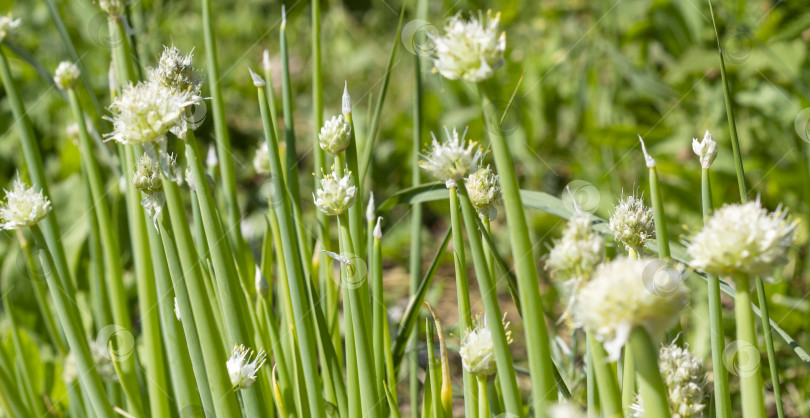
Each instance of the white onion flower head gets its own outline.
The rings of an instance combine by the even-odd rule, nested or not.
[[[489,10],[486,15],[479,13],[478,18],[471,16],[469,20],[465,20],[459,13],[449,20],[445,27],[443,37],[431,36],[436,52],[434,60],[435,71],[439,72],[443,77],[452,80],[461,79],[471,82],[479,82],[489,79],[504,63],[504,53],[506,45],[506,39],[504,31],[499,33],[500,13],[493,14]]]
[[[718,152],[718,147],[716,142],[712,138],[712,134],[707,130],[701,142],[697,138],[693,138],[692,143],[692,148],[694,152],[699,158],[701,165],[703,169],[709,169],[716,157]]]
[[[233,386],[234,390],[238,390],[250,387],[254,383],[257,378],[257,372],[265,362],[266,356],[262,349],[254,356],[254,352],[243,345],[234,345],[231,356],[226,364],[230,379]]]
[[[347,209],[353,205],[356,199],[357,187],[352,185],[351,176],[351,172],[345,170],[346,175],[339,177],[335,171],[325,176],[320,182],[320,188],[313,197],[316,206],[324,213],[328,216],[337,216],[343,214]]]
[[[162,190],[162,184],[160,170],[156,162],[154,162],[145,152],[138,162],[132,179],[133,185],[137,190],[147,193],[152,193]]]
[[[326,121],[319,134],[319,144],[322,149],[334,155],[341,153],[349,146],[351,139],[351,126],[346,120],[343,115],[337,115]]]
[[[707,375],[700,360],[692,355],[688,349],[673,344],[662,346],[659,355],[659,369],[668,393],[669,403],[673,418],[685,418],[693,416],[699,416],[706,406],[705,402],[706,396]]]
[[[54,80],[58,88],[62,90],[68,90],[74,88],[80,77],[80,71],[77,65],[69,61],[62,61],[57,67],[54,74]]]
[[[590,228],[593,219],[588,212],[576,212],[569,220],[561,238],[555,243],[548,256],[546,264],[554,276],[564,279],[588,279],[596,267],[602,260],[604,256],[604,239]]]
[[[120,143],[127,145],[137,145],[161,140],[172,129],[183,123],[183,113],[188,106],[194,104],[194,100],[190,91],[177,90],[156,82],[142,82],[136,85],[131,84],[124,88],[120,95],[116,97],[111,106],[114,115],[112,119],[114,130],[108,137]]]
[[[480,212],[488,208],[498,201],[501,197],[501,190],[498,175],[494,173],[490,166],[482,167],[468,176],[465,183],[469,199],[473,206]]]
[[[186,55],[182,54],[179,49],[173,46],[170,47],[164,46],[164,50],[160,57],[157,68],[150,68],[148,76],[149,80],[160,83],[168,87],[182,91],[188,90],[192,93],[192,97],[197,101],[202,100],[201,93],[202,82],[193,66],[193,51]]]
[[[460,137],[457,129],[453,129],[452,134],[445,128],[447,139],[445,143],[439,143],[434,134],[431,148],[427,154],[422,155],[423,159],[419,162],[419,166],[427,171],[438,179],[446,182],[448,187],[455,186],[456,182],[462,179],[469,173],[477,171],[484,154],[475,141],[465,141],[466,129]]]
[[[651,278],[644,276],[656,273],[655,268],[652,272],[647,266],[660,261],[649,259],[632,259],[621,257],[601,265],[596,269],[591,280],[580,288],[572,310],[575,324],[592,332],[597,340],[602,341],[611,361],[616,361],[632,330],[639,327],[644,329],[654,338],[658,337],[678,321],[680,311],[688,304],[689,298],[688,290],[680,280],[663,289],[652,288],[648,287]]]
[[[482,320],[476,320],[472,329],[467,330],[461,341],[459,351],[464,369],[477,376],[481,376],[485,377],[494,375],[497,369],[494,351],[494,344],[491,332],[487,326],[487,319],[485,316]],[[508,330],[508,322],[504,322],[503,325],[507,332],[507,341],[511,343],[511,331]]]
[[[645,206],[642,199],[631,195],[626,198],[623,198],[615,208],[609,219],[609,228],[613,233],[616,241],[624,244],[627,248],[638,250],[642,248],[647,241],[655,237],[654,213],[650,207]]]
[[[742,204],[727,205],[715,211],[706,223],[702,231],[693,236],[687,247],[687,252],[692,260],[690,265],[707,273],[720,276],[749,275],[758,275],[768,277],[775,266],[786,261],[786,252],[795,239],[796,223],[787,221],[787,214],[780,209],[775,212],[769,212],[761,206],[759,201],[752,201]]]
[[[0,206],[0,229],[10,230],[33,226],[48,215],[52,208],[50,200],[41,192],[36,192],[33,187],[29,187],[18,178],[12,184],[12,190],[5,190],[5,201]]]
[[[0,42],[5,41],[16,29],[20,27],[22,22],[19,18],[13,18],[10,13],[9,15],[0,16]]]
[[[257,149],[254,156],[253,161],[253,165],[255,170],[257,174],[265,175],[270,173],[270,163],[269,150],[266,142],[262,141],[261,145]]]

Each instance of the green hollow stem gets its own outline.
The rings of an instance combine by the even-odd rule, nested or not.
[[[594,337],[589,331],[586,334],[587,343],[592,359],[598,394],[598,398],[603,416],[611,418],[622,416],[622,407],[620,391],[614,373],[610,369],[610,364],[604,349],[600,343]]]
[[[70,88],[67,92],[70,106],[78,127],[82,161],[90,187],[94,213],[98,224],[104,261],[105,284],[109,292],[109,298],[115,325],[132,333],[131,319],[123,277],[118,237],[110,219],[110,212],[100,168],[94,154],[94,148],[84,122],[82,109],[75,90]],[[143,270],[147,259],[141,251],[143,248],[136,233],[133,237],[133,244],[138,244],[134,252],[136,263],[136,275],[139,285],[152,278]],[[132,386],[136,384],[134,355],[120,359],[126,382],[121,382]],[[151,382],[158,384],[166,380],[158,375],[158,369],[147,363],[147,370]],[[153,414],[168,412],[168,403],[155,400]],[[153,384],[148,385],[150,398],[165,399],[160,393],[160,388]],[[149,317],[145,324],[150,337],[155,336],[154,321],[155,317]],[[133,220],[132,225],[139,226],[143,223],[141,210],[136,205],[135,217],[141,217],[140,221]],[[149,364],[153,360],[157,362],[163,351],[158,348],[158,352],[149,354],[154,359],[146,359]],[[154,340],[149,342],[150,347],[156,348]],[[124,161],[125,166],[130,168],[129,161]],[[129,177],[133,174],[128,170],[126,175]],[[132,402],[141,402],[138,398]]]
[[[527,346],[534,348],[528,352],[532,392],[533,408],[538,417],[546,417],[548,406],[557,400],[557,392],[552,363],[548,331],[546,326],[542,300],[540,295],[537,270],[531,242],[513,161],[500,124],[500,115],[496,114],[494,105],[482,86],[479,86],[479,94],[496,166],[500,178],[512,252],[515,262],[518,290],[523,309],[523,317]]]
[[[670,259],[670,248],[666,224],[666,220],[663,205],[663,200],[656,168],[654,166],[649,168],[649,177],[651,197],[654,215],[656,234],[656,240],[659,258],[666,259]]]
[[[742,406],[743,417],[747,418],[765,416],[765,410],[763,390],[763,383],[759,368],[759,353],[757,346],[751,296],[751,278],[746,275],[740,275],[734,278],[736,283],[735,312],[735,317],[737,328],[737,350],[736,354],[741,365],[739,369],[740,375]],[[754,365],[757,367],[741,367]]]
[[[622,408],[624,412],[625,416],[630,416],[630,406],[632,405],[636,392],[635,380],[636,380],[635,372],[634,357],[632,352],[632,348],[630,345],[626,345],[624,349],[622,368],[621,395]]]
[[[710,11],[714,30],[716,36],[725,104],[737,180],[741,202],[748,202],[748,196],[740,145],[736,125],[729,82],[726,71],[723,52],[721,47],[711,1],[709,0]],[[775,355],[767,304],[767,300],[764,290],[764,284],[761,277],[755,277],[756,286],[760,307],[762,323],[769,363],[771,377],[778,417],[783,418],[784,414],[778,371],[775,359]]]
[[[725,348],[722,307],[718,277],[713,275],[707,275],[709,315],[712,364],[714,379],[714,395],[716,415],[721,418],[730,418],[732,413],[727,369],[723,360],[723,355]],[[710,217],[712,210],[712,197],[709,170],[704,168],[701,175],[702,210],[704,220]]]
[[[51,307],[52,303],[47,294],[47,290],[42,280],[32,280],[31,283],[35,298],[47,332],[52,343],[59,353],[64,356],[68,354],[67,343],[58,326]],[[21,248],[26,257],[27,266],[33,277],[37,278],[42,277],[42,271],[34,257],[29,242],[19,230],[16,238]]]
[[[471,330],[473,326],[468,285],[467,268],[463,230],[462,217],[457,190],[455,186],[449,188],[450,211],[453,241],[453,249],[459,319],[460,328],[465,332]],[[478,416],[478,403],[477,399],[479,395],[474,376],[465,369],[463,373],[463,383],[466,416]]]
[[[586,403],[588,416],[597,416],[599,410],[597,406],[598,398],[595,372],[594,361],[591,345],[586,337],[586,384]]]
[[[202,19],[206,56],[206,71],[208,75],[214,126],[216,149],[219,160],[222,191],[225,198],[227,222],[225,222],[231,242],[231,247],[238,252],[236,255],[246,288],[252,289],[251,277],[253,261],[246,243],[243,238],[240,226],[240,213],[236,191],[236,178],[229,133],[225,113],[225,105],[221,85],[222,78],[219,71],[216,44],[216,37],[213,24],[211,0],[202,0]]]
[[[158,231],[152,227],[148,227],[148,235],[150,251],[153,256],[154,281],[152,290],[155,294],[152,300],[154,305],[141,306],[141,312],[147,312],[157,307],[160,324],[159,330],[161,339],[152,338],[159,344],[164,344],[166,351],[166,363],[158,366],[162,371],[167,364],[176,410],[182,415],[184,410],[202,406],[188,352],[187,343],[182,327],[176,317],[174,310],[174,294],[170,280],[170,273],[166,254]]]
[[[478,376],[476,377],[479,396],[479,404],[478,408],[479,412],[479,416],[482,418],[490,418],[490,410],[489,406],[488,397],[484,395],[487,393],[487,378],[484,376]]]
[[[38,416],[44,416],[44,411],[43,406],[39,399],[41,394],[36,393],[32,385],[29,368],[25,361],[25,354],[23,349],[15,315],[16,307],[9,301],[9,292],[7,291],[2,294],[2,299],[9,323],[9,332],[12,342],[12,351],[15,360],[19,383],[24,393],[24,402],[28,404],[28,409],[33,412]]]
[[[631,331],[628,343],[632,347],[631,351],[633,356],[637,371],[639,392],[643,405],[645,415],[652,417],[669,418],[670,414],[667,391],[659,371],[658,358],[658,349],[646,331],[641,328],[636,328]]]
[[[68,288],[64,285],[65,279],[59,277],[51,252],[46,249],[47,245],[44,235],[38,226],[34,224],[31,228],[36,243],[41,249],[39,253],[44,275],[48,284],[56,312],[66,336],[70,348],[75,360],[79,378],[88,395],[90,404],[98,417],[114,417],[113,409],[107,398],[103,384],[93,362],[86,336],[80,321],[80,316],[75,301],[75,293],[72,288]]]
[[[462,211],[479,288],[487,317],[486,324],[492,335],[495,356],[497,367],[497,373],[504,399],[504,406],[507,413],[522,417],[524,412],[516,377],[513,362],[505,329],[501,321],[503,317],[498,304],[498,297],[496,284],[494,279],[489,273],[489,269],[486,263],[481,237],[481,232],[478,228],[478,216],[469,199],[463,184],[459,184],[457,192],[458,198]],[[480,397],[486,398],[486,392],[476,394]],[[552,387],[556,395],[556,386]]]
[[[222,331],[218,328],[209,301],[209,296],[205,289],[203,274],[193,243],[186,213],[178,185],[162,175],[162,180],[171,229],[164,227],[160,233],[167,255],[167,261],[175,258],[169,253],[176,251],[180,263],[171,273],[182,317],[192,317],[204,361],[206,375],[216,416],[239,416],[239,405],[224,363],[228,360],[223,344]],[[187,327],[191,321],[184,320],[183,324],[190,343],[192,338]],[[195,376],[200,372],[195,364]],[[182,291],[183,287],[187,292],[187,299]],[[167,217],[164,212],[164,222]]]
[[[377,377],[377,391],[380,395],[384,394],[383,383],[385,382],[386,370],[385,361],[386,353],[391,353],[385,349],[385,342],[388,338],[388,334],[385,331],[385,325],[386,305],[383,290],[382,259],[381,243],[380,238],[374,237],[372,244],[372,257],[369,258],[370,264],[372,299],[372,325],[373,329],[372,342],[372,350],[374,358],[374,367]]]
[[[430,416],[434,418],[443,418],[443,413],[440,394],[441,372],[438,359],[436,358],[435,351],[433,329],[430,318],[426,318],[426,341],[427,363],[427,371],[430,376],[430,396],[431,402]],[[426,388],[428,387],[426,383]]]
[[[320,310],[308,304],[306,284],[304,278],[295,226],[284,181],[277,139],[269,122],[269,108],[264,86],[258,86],[257,90],[260,110],[270,157],[270,174],[277,200],[275,211],[278,216],[279,229],[282,240],[282,253],[287,270],[286,274],[294,318],[288,319],[294,321],[300,347],[300,353],[304,378],[308,395],[309,410],[313,417],[325,417],[324,402],[321,392],[320,376],[317,362],[318,350],[313,322],[308,315],[312,310]],[[338,406],[342,414],[346,411],[344,407],[338,395]]]
[[[354,334],[354,340],[357,362],[357,367],[361,402],[363,410],[363,416],[382,416],[382,407],[377,389],[377,382],[373,354],[371,353],[368,323],[363,317],[361,307],[363,297],[361,287],[361,282],[367,282],[367,277],[355,277],[359,274],[365,273],[353,264],[349,265],[344,265],[340,268],[346,280],[340,280],[346,290],[344,295],[348,294],[348,302],[351,307],[351,318]],[[353,253],[355,247],[348,223],[348,214],[342,214],[338,218],[341,254]],[[353,263],[362,262],[362,258],[350,257]]]
[[[215,274],[216,290],[220,303],[228,340],[231,344],[242,344],[253,346],[249,319],[246,312],[247,300],[239,281],[232,248],[222,225],[205,172],[193,132],[189,130],[185,139],[186,155],[191,171],[205,231],[209,251]],[[260,416],[265,409],[259,385],[244,388],[241,392],[244,405],[247,416]]]

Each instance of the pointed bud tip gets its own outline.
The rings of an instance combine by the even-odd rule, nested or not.
[[[268,49],[264,49],[263,52],[262,56],[263,68],[264,71],[269,71],[271,70],[271,66],[270,53]]]
[[[377,220],[375,227],[373,231],[373,237],[378,240],[382,239],[381,222],[383,218],[384,217],[378,217]]]
[[[368,223],[370,223],[374,221],[375,211],[375,206],[374,195],[372,191],[370,194],[369,202],[367,206],[366,213],[366,218]]]
[[[352,103],[351,98],[348,92],[348,84],[346,80],[344,83],[344,91],[342,99],[342,111],[344,115],[352,114]]]
[[[646,166],[649,168],[653,168],[656,166],[656,162],[654,158],[647,152],[646,146],[643,139],[640,135],[638,135],[639,141],[640,141],[645,160]]]
[[[266,84],[263,78],[258,74],[251,69],[253,68],[248,67],[254,86],[258,88],[263,87],[266,85]]]

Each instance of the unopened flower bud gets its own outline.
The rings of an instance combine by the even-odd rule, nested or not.
[[[55,70],[54,80],[58,88],[62,90],[68,90],[74,88],[78,81],[81,74],[77,65],[68,61],[62,61]]]
[[[709,169],[716,157],[718,152],[718,147],[716,142],[712,138],[712,134],[707,130],[702,141],[698,141],[698,138],[693,138],[692,144],[692,148],[695,154],[699,157],[701,165],[703,169]]]
[[[330,120],[326,121],[319,134],[319,144],[322,149],[334,155],[341,153],[349,146],[351,139],[351,125],[346,120],[342,114],[337,116],[333,116]]]

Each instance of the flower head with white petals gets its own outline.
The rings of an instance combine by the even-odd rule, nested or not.
[[[705,400],[706,394],[707,376],[701,360],[695,357],[688,349],[672,344],[661,347],[659,355],[659,369],[666,387],[673,418],[683,418],[695,416],[699,416],[706,406]]]
[[[759,201],[751,201],[743,204],[727,205],[716,211],[706,223],[702,231],[693,236],[687,247],[687,252],[692,260],[690,265],[707,273],[720,276],[732,276],[737,274],[768,276],[776,265],[784,263],[787,250],[795,239],[796,223],[788,221],[786,211],[769,212],[760,205]]]
[[[478,376],[489,376],[494,375],[497,370],[494,351],[494,344],[491,332],[487,326],[487,319],[486,316],[481,320],[476,320],[472,329],[467,330],[461,341],[461,345],[459,349],[459,353],[461,357],[463,366],[468,372]],[[507,338],[507,342],[511,343],[511,331],[508,330],[509,323],[505,321],[504,315],[503,325],[506,331]]]
[[[453,185],[468,174],[477,170],[484,156],[483,152],[476,142],[464,140],[467,130],[460,137],[457,129],[453,129],[452,134],[445,128],[447,142],[440,143],[433,134],[432,148],[426,154],[422,155],[423,159],[419,162],[419,166],[427,171],[437,178],[448,183],[448,187]]]
[[[68,90],[74,88],[80,77],[80,71],[77,65],[69,61],[62,61],[57,67],[54,74],[54,80],[58,88],[62,90]]]
[[[321,186],[313,196],[315,204],[320,210],[328,216],[338,216],[344,213],[347,209],[353,205],[356,199],[357,187],[352,184],[351,173],[345,170],[345,175],[341,177],[334,171],[323,178],[320,182]]]
[[[22,22],[19,18],[13,18],[10,13],[9,15],[0,16],[0,42],[2,42],[12,35],[15,30],[20,27]]]
[[[351,126],[346,120],[343,115],[338,115],[325,122],[319,133],[319,144],[322,149],[334,155],[341,153],[349,146],[351,139]]]
[[[499,32],[500,14],[488,11],[486,15],[479,13],[478,17],[472,16],[469,20],[465,20],[460,14],[455,15],[446,24],[443,36],[430,36],[436,48],[436,55],[434,59],[434,66],[436,71],[446,78],[452,80],[461,79],[472,82],[479,82],[489,79],[497,69],[503,66],[506,43],[505,32]]]
[[[0,205],[0,229],[11,230],[35,225],[37,223],[48,215],[52,208],[51,203],[45,195],[41,192],[36,192],[33,187],[29,187],[18,178],[13,182],[11,191],[5,189],[5,202]]]
[[[639,327],[643,328],[653,337],[658,337],[678,321],[680,312],[689,302],[689,292],[682,282],[671,283],[665,290],[657,291],[648,287],[649,277],[644,276],[657,274],[655,268],[649,269],[658,260],[646,259],[631,259],[622,257],[600,265],[595,271],[591,280],[579,289],[572,312],[575,324],[583,327],[593,333],[596,339],[603,342],[611,361],[616,361],[632,330]]]
[[[226,364],[230,379],[233,386],[234,390],[238,390],[248,388],[254,383],[257,378],[256,373],[266,361],[266,355],[262,349],[254,356],[254,352],[243,345],[234,345],[231,356]]]
[[[189,105],[195,104],[192,93],[171,88],[161,83],[149,81],[127,86],[113,102],[111,108],[114,114],[112,119],[114,130],[107,137],[125,145],[137,145],[157,141],[163,138],[169,131],[182,123],[183,113]]]
[[[594,218],[588,212],[577,212],[570,218],[561,238],[555,243],[548,256],[547,265],[553,276],[563,279],[588,279],[595,268],[602,260],[604,256],[604,239],[590,228]]]
[[[196,101],[202,100],[201,93],[202,82],[193,66],[193,51],[186,55],[182,54],[179,49],[173,46],[170,47],[164,46],[164,50],[160,57],[157,68],[149,68],[148,80],[160,83],[166,86],[177,90],[190,92],[192,98]]]
[[[625,198],[623,198],[615,208],[609,219],[609,228],[614,235],[616,241],[622,243],[629,249],[640,250],[647,241],[655,237],[654,213],[650,207],[645,206],[642,199],[632,195]]]
[[[257,149],[254,156],[253,161],[253,165],[255,170],[257,174],[265,175],[270,173],[270,161],[269,150],[266,142],[262,141],[261,145]]]
[[[701,165],[703,169],[709,169],[716,157],[718,152],[718,147],[716,142],[712,138],[712,134],[707,130],[702,141],[698,141],[697,137],[692,139],[692,148],[695,154],[699,157]]]
[[[494,204],[501,198],[501,192],[499,178],[488,165],[487,167],[480,168],[476,171],[468,176],[465,183],[470,201],[475,208],[481,213]]]

